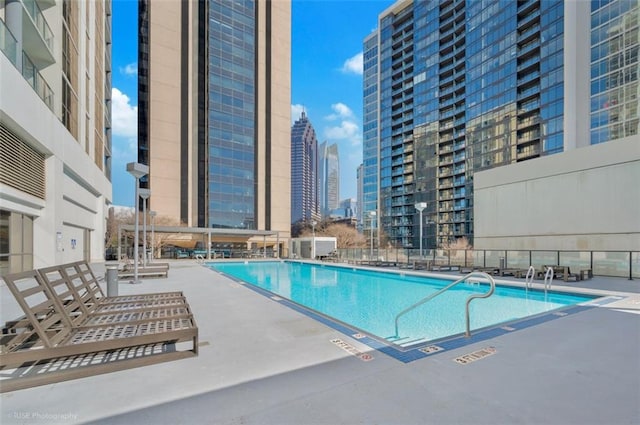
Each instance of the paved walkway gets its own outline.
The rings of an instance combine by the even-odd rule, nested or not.
[[[1,424],[26,423],[203,424],[582,424],[640,424],[640,296],[627,289],[621,300],[483,341],[470,340],[471,344],[408,363],[400,362],[312,319],[190,261],[172,262],[169,278],[148,280],[139,285],[119,284],[119,294],[176,290],[184,291],[198,322],[201,345],[198,357],[8,393],[0,395]],[[3,282],[0,286],[1,320],[5,321],[21,314]],[[452,360],[457,357],[490,347],[485,358],[463,365]],[[374,359],[365,362],[330,341],[338,338],[361,353],[369,354]],[[610,287],[611,283],[594,278],[589,285]],[[95,265],[96,273],[103,273],[104,267]]]

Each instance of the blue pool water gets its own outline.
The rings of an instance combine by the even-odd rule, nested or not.
[[[461,283],[400,318],[397,338],[395,334],[395,318],[398,313],[423,298],[449,284],[450,280],[295,262],[235,262],[210,264],[211,268],[290,300],[378,337],[403,346],[429,341],[459,334],[465,332],[465,302],[472,293],[487,293],[488,285]],[[494,294],[490,298],[473,300],[470,306],[471,330],[478,329],[503,323],[592,300],[590,297],[497,286]]]

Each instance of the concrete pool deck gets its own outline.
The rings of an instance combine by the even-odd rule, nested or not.
[[[405,364],[313,319],[191,261],[172,261],[168,279],[144,279],[140,285],[119,284],[119,294],[182,290],[193,310],[200,332],[200,353],[197,357],[7,393],[0,395],[0,420],[2,424],[25,423],[136,423],[286,424],[640,424],[640,281],[600,277],[566,285],[622,295],[617,301],[481,341],[470,340],[463,346]],[[3,281],[0,285],[2,322],[22,314]],[[491,354],[471,363],[459,364],[454,359],[492,346]],[[364,361],[331,341],[337,339],[373,359]],[[95,264],[96,275],[104,275],[104,264]],[[562,281],[555,288],[566,286]]]

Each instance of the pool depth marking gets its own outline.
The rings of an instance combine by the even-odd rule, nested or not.
[[[491,355],[495,354],[497,351],[495,347],[490,346],[459,357],[453,359],[456,363],[464,365],[471,363],[484,358]]]
[[[329,341],[341,348],[350,354],[358,358],[363,361],[370,361],[374,359],[374,357],[367,353],[363,353],[351,345],[345,342],[340,339],[336,338]]]

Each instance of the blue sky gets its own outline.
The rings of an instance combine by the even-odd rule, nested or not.
[[[356,197],[356,169],[362,159],[362,41],[376,27],[378,14],[395,2],[388,0],[292,0],[292,63],[291,88],[292,122],[299,117],[303,107],[315,129],[320,143],[326,140],[339,145],[341,175],[340,198]],[[126,163],[136,161],[137,80],[137,0],[113,0],[113,44],[112,48],[113,88],[113,160],[112,175],[114,204],[132,206],[134,202],[134,179],[125,171]]]

